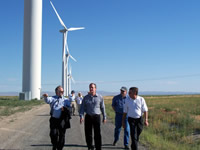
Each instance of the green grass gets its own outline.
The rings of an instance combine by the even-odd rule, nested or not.
[[[23,112],[29,110],[34,106],[44,104],[44,102],[43,101],[33,100],[29,101],[19,100],[20,99],[16,96],[0,96],[0,116],[8,116],[17,112]]]
[[[140,137],[140,142],[146,145],[149,149],[156,150],[199,150],[200,148],[200,95],[181,95],[179,96],[146,96],[144,97],[147,103],[149,110],[149,127],[145,127]],[[112,101],[112,97],[104,97],[106,108],[107,115],[114,120],[114,113],[111,106]],[[197,137],[194,135],[198,135]]]

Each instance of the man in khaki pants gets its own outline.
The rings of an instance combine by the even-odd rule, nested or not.
[[[72,111],[72,115],[76,116],[75,115],[76,106],[75,97],[75,91],[73,90],[72,89],[71,94],[69,97],[69,101],[71,102]]]

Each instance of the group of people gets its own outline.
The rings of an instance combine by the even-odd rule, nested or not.
[[[106,114],[104,100],[100,94],[96,93],[97,85],[94,83],[89,83],[89,90],[88,94],[83,97],[80,92],[76,98],[74,93],[76,92],[72,91],[68,99],[63,96],[63,88],[60,86],[56,87],[55,91],[56,95],[51,97],[48,96],[48,94],[43,94],[44,99],[47,104],[50,104],[50,134],[51,142],[53,146],[53,150],[62,150],[64,146],[65,140],[65,133],[67,128],[70,128],[70,123],[71,115],[75,115],[76,104],[77,104],[80,117],[80,124],[84,123],[85,134],[86,142],[88,150],[101,150],[102,148],[101,125],[101,121],[106,124]],[[127,95],[127,87],[121,87],[119,95],[113,97],[112,102],[112,107],[115,112],[115,122],[114,139],[113,146],[115,146],[119,139],[120,133],[122,126],[124,129],[124,148],[129,150],[129,136],[131,136],[132,143],[130,148],[133,150],[137,150],[138,148],[139,135],[141,134],[143,128],[143,124],[148,126],[148,109],[144,98],[138,95],[138,88],[134,87],[130,88]],[[92,132],[94,132],[94,147],[93,144],[93,136]],[[101,120],[101,113],[104,116]],[[143,119],[143,113],[144,115],[144,122]]]
[[[75,92],[73,89],[71,92],[71,95],[69,95],[69,100],[71,104],[72,112],[71,110],[72,115],[76,116],[75,115],[76,109],[76,105],[78,108],[78,114],[80,111],[80,107],[82,103],[83,97],[81,93],[82,92],[79,92],[77,97],[75,96]]]

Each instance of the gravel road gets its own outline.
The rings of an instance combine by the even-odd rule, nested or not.
[[[0,117],[0,150],[4,149],[27,150],[51,150],[52,148],[49,135],[49,105],[43,105],[32,108],[29,112],[18,113],[8,117]],[[85,139],[84,128],[84,124],[80,125],[78,116],[72,116],[71,123],[71,128],[66,130],[66,140],[64,150],[87,150]],[[102,149],[104,150],[119,149],[123,149],[123,133],[121,134],[120,139],[116,146],[112,146],[114,132],[114,125],[108,120],[106,124],[102,123],[101,127],[102,139]],[[148,149],[140,145],[139,150],[146,150]]]

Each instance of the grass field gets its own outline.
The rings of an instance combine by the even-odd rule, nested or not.
[[[8,116],[17,112],[23,112],[29,110],[34,106],[44,104],[44,102],[43,101],[33,100],[29,101],[19,100],[18,96],[0,96],[0,116]]]
[[[149,127],[145,127],[140,137],[140,142],[144,144],[151,150],[200,150],[200,95],[182,95],[178,96],[144,96],[148,106],[149,110]],[[23,112],[29,110],[34,106],[44,104],[44,102],[36,100],[27,101],[19,100],[18,97],[13,97],[0,96],[0,116],[8,116],[14,113],[19,112]],[[109,118],[114,122],[114,118],[115,114],[111,106],[113,96],[105,96],[104,99],[106,107],[106,112]]]
[[[140,137],[140,142],[146,145],[149,149],[156,150],[200,150],[200,95],[182,95],[178,96],[144,96],[148,106],[149,110],[149,121],[150,127],[145,127]],[[114,113],[111,106],[112,100],[112,96],[104,97],[106,108],[107,115],[114,121]]]

